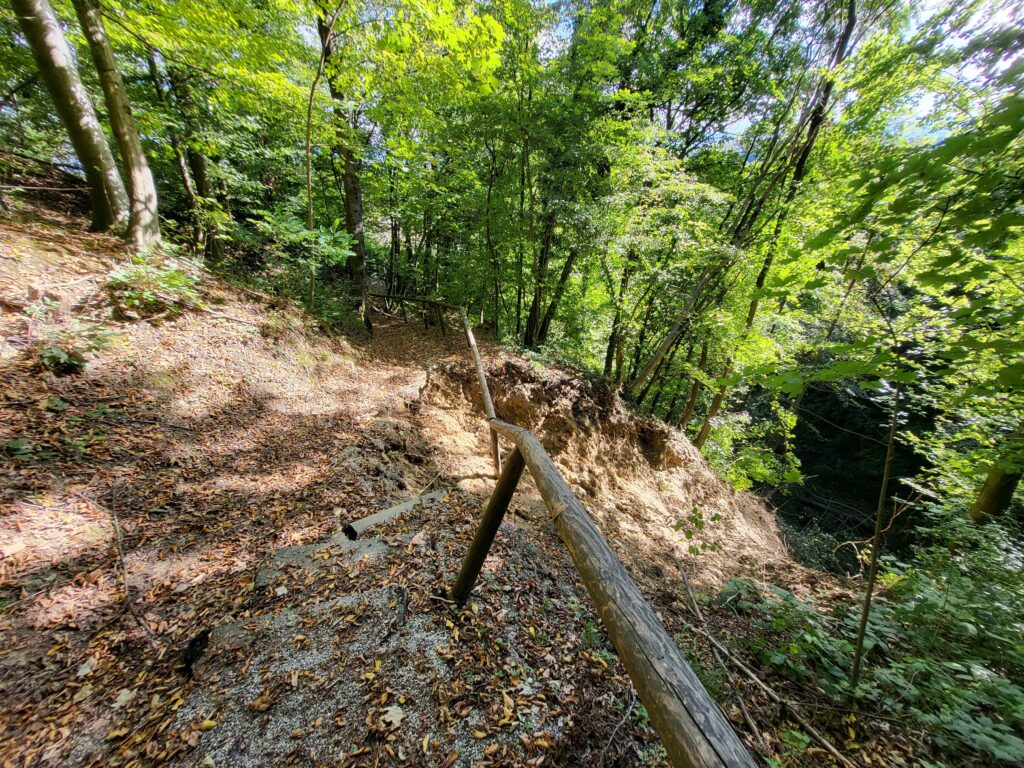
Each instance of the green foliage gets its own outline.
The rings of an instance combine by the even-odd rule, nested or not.
[[[198,292],[199,266],[182,259],[171,260],[151,255],[133,256],[128,265],[115,268],[108,275],[105,287],[116,313],[124,319],[148,318],[168,314],[172,315],[203,306]]]
[[[734,609],[750,617],[764,633],[749,641],[749,648],[764,664],[803,682],[812,682],[834,696],[849,695],[926,729],[946,753],[975,752],[1011,764],[1024,760],[1024,648],[1019,631],[1024,624],[1024,580],[1018,570],[1006,567],[1022,554],[1006,547],[1005,532],[993,530],[956,537],[956,551],[946,544],[923,548],[914,566],[890,560],[882,580],[886,593],[875,597],[865,642],[868,666],[856,690],[849,686],[849,674],[859,611],[856,603],[835,602],[827,613],[812,598],[805,601],[775,586],[766,592],[748,581],[730,581],[721,597]],[[944,518],[931,532],[948,536],[961,524]]]
[[[37,358],[42,366],[58,376],[67,376],[80,373],[87,363],[86,355],[102,348],[108,344],[112,335],[109,329],[102,325],[88,324],[76,324],[64,328],[47,330],[37,353]]]
[[[1,444],[6,454],[15,460],[23,462],[32,460],[36,454],[37,447],[34,442],[26,438],[16,438],[5,442]]]
[[[678,532],[682,532],[687,544],[688,550],[692,556],[696,556],[705,552],[716,552],[721,548],[717,541],[708,538],[708,533],[705,529],[708,523],[715,523],[721,521],[721,515],[716,513],[706,520],[703,512],[695,505],[686,518],[675,523],[673,529]]]
[[[704,447],[704,454],[710,466],[729,481],[738,490],[747,490],[759,485],[778,485],[800,482],[799,459],[792,452],[781,455],[764,449],[763,445],[776,431],[776,426],[768,421],[755,422],[749,413],[728,413],[717,418],[711,437]]]
[[[66,348],[51,346],[39,350],[38,359],[43,366],[59,376],[65,376],[78,373],[84,368],[86,360],[83,354],[74,348]]]

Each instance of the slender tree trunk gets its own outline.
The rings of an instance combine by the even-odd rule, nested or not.
[[[337,151],[342,162],[346,230],[352,240],[352,253],[347,262],[349,277],[359,290],[360,298],[357,310],[367,330],[372,331],[368,296],[362,192],[360,174],[360,163],[352,147],[355,130],[355,117],[342,111],[341,106],[344,101],[344,94],[340,91],[334,78],[329,75],[326,79],[331,97],[336,103],[335,117],[339,134]],[[334,21],[337,17],[337,11],[330,19],[318,18],[318,28],[322,49],[322,58],[326,62],[333,53],[335,41],[332,31]]]
[[[553,320],[556,314],[578,253],[577,248],[571,248],[568,254],[553,295],[541,323],[538,335],[538,343],[543,344],[546,340]]]
[[[114,159],[90,98],[80,79],[71,50],[48,0],[11,0],[12,6],[55,107],[83,169],[90,192],[93,230],[121,229],[128,222],[128,198]]]
[[[855,649],[850,681],[852,686],[857,686],[863,655],[863,648],[877,573],[878,558],[881,541],[884,514],[888,497],[888,489],[895,444],[901,395],[901,391],[897,389],[895,393],[887,445],[882,481],[877,505],[874,532],[871,542],[871,552],[868,578],[865,587],[865,596],[855,645]]]
[[[204,221],[204,213],[214,197],[208,159],[205,154],[197,149],[201,139],[202,131],[198,105],[194,97],[188,74],[173,66],[168,66],[167,75],[171,94],[179,112],[185,132],[185,155],[194,185],[197,198],[197,213],[193,231],[193,241],[196,252],[205,251],[206,255],[215,260],[221,257],[223,250],[223,239],[218,237],[216,226]]]
[[[649,379],[646,385],[640,392],[635,401],[637,406],[642,404],[654,384],[670,371],[672,363],[682,340],[680,336],[673,345],[668,355],[662,359],[654,373]]]
[[[348,258],[347,266],[350,278],[360,291],[360,299],[359,312],[367,329],[372,331],[372,325],[369,313],[367,291],[368,293],[365,251],[365,238],[363,218],[362,192],[359,171],[359,163],[351,149],[344,142],[338,147],[342,158],[343,182],[345,190],[345,211],[346,229],[352,240],[352,256]]]
[[[519,199],[519,208],[518,212],[519,226],[517,249],[516,300],[516,315],[515,334],[517,338],[520,334],[522,327],[522,313],[524,293],[523,275],[524,261],[524,247],[523,240],[525,229],[525,210],[527,175],[527,170],[529,154],[529,135],[524,130],[523,134],[520,160]],[[522,104],[520,99],[520,112],[522,112]]]
[[[624,392],[627,398],[632,396],[636,389],[642,385],[653,373],[669,350],[683,334],[694,312],[700,303],[705,289],[709,282],[724,268],[724,264],[719,263],[705,267],[693,289],[686,306],[676,322],[662,340],[652,356],[647,363],[627,385]]]
[[[631,361],[627,378],[634,378],[640,366],[645,344],[650,328],[650,320],[657,295],[653,290],[646,303],[643,317]]]
[[[680,429],[685,429],[693,415],[699,395],[701,387],[701,382],[696,375],[693,379],[688,399],[683,413],[680,418],[678,425]],[[698,367],[701,372],[703,372],[707,363],[709,348],[709,343],[705,340],[702,344]]]
[[[146,157],[114,53],[106,33],[98,3],[94,0],[73,0],[73,4],[88,42],[104,93],[113,133],[125,167],[130,204],[130,211],[127,237],[138,250],[160,242],[161,236],[156,185]]]
[[[401,238],[399,221],[396,215],[390,216],[390,242],[389,259],[387,279],[387,292],[393,294],[397,292],[397,281],[398,259],[401,247]]]
[[[496,177],[496,167],[497,163],[496,150],[487,146],[491,162],[488,178],[484,216],[484,230],[485,242],[491,263],[492,279],[492,296],[495,339],[500,338],[500,260],[493,240],[492,225],[492,205],[493,189]]]
[[[999,459],[991,466],[984,482],[970,509],[970,515],[975,522],[981,523],[989,521],[1010,509],[1014,494],[1020,482],[1024,465],[1024,425],[1018,425],[1017,429],[1010,435]]]
[[[193,230],[191,242],[191,250],[194,255],[198,252],[203,241],[200,221],[201,213],[196,186],[177,130],[169,130],[170,142],[181,180],[189,217]],[[157,102],[166,108],[169,106],[167,95],[164,89],[164,81],[157,61],[155,52],[151,49],[147,59],[150,76],[152,81]]]
[[[546,279],[557,219],[554,211],[548,211],[545,217],[544,226],[540,248],[534,257],[533,274],[533,292],[524,335],[524,345],[528,348],[535,348],[539,343],[538,337],[541,318],[541,306],[543,298],[543,290]]]
[[[611,377],[616,354],[620,347],[620,337],[623,332],[621,328],[622,324],[623,306],[632,270],[633,264],[636,259],[635,252],[629,251],[620,280],[618,292],[615,301],[615,310],[604,363],[604,377]]]

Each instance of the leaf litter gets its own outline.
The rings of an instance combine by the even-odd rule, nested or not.
[[[651,727],[528,477],[505,519],[470,604],[459,611],[441,597],[454,578],[490,489],[487,436],[459,340],[383,319],[372,341],[331,336],[292,309],[204,276],[204,299],[224,311],[137,323],[114,322],[102,299],[103,274],[123,257],[123,245],[110,237],[83,234],[81,220],[40,207],[0,223],[0,243],[15,265],[0,287],[23,304],[47,293],[46,285],[72,283],[41,312],[0,314],[0,442],[23,441],[0,458],[4,482],[0,498],[0,765],[120,766],[662,765],[665,758]],[[730,574],[801,580],[786,558],[767,512],[751,496],[733,494],[684,441],[630,415],[598,388],[557,371],[539,371],[483,344],[500,413],[536,430],[671,631],[685,611],[672,563],[682,542],[675,525],[683,509],[697,503],[720,509],[722,551],[703,560],[694,583],[711,589]],[[58,378],[37,366],[31,346],[51,329],[102,323],[116,340],[90,355],[82,375]],[[433,488],[449,489],[444,499],[418,506],[351,543],[343,526]],[[717,614],[719,634],[746,632],[729,614]],[[757,702],[782,729],[786,717]],[[691,641],[683,646],[698,658],[708,653]],[[764,738],[780,743],[768,723]]]

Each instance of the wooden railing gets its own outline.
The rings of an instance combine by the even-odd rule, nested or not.
[[[525,467],[529,469],[553,521],[649,716],[673,765],[682,768],[753,768],[755,762],[712,698],[708,694],[651,608],[535,435],[529,430],[497,419],[483,366],[465,308],[429,300],[377,295],[396,301],[412,301],[458,312],[473,356],[491,436],[491,452],[498,479],[450,595],[460,605],[469,597]],[[498,446],[498,434],[514,444],[502,467]]]

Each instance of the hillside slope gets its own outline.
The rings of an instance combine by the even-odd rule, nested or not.
[[[22,202],[13,217],[0,221],[0,444],[4,444],[1,525],[0,763],[43,765],[174,764],[186,765],[316,764],[348,754],[345,764],[659,764],[657,741],[646,720],[529,481],[517,495],[471,606],[459,614],[433,597],[451,583],[491,485],[485,428],[460,336],[443,337],[383,316],[372,340],[327,335],[291,306],[202,275],[200,309],[135,321],[116,320],[105,285],[107,273],[128,259],[122,243],[86,233],[76,213]],[[683,436],[629,414],[612,394],[563,372],[539,368],[484,345],[499,414],[537,431],[615,549],[673,632],[685,598],[676,563],[685,562],[693,581],[710,589],[733,576],[790,570],[770,514],[753,496],[737,494],[713,474]],[[445,492],[384,527],[359,548],[338,537],[343,525],[431,489]],[[80,373],[60,377],[40,363],[40,350],[99,339]],[[714,544],[694,558],[688,544]]]

